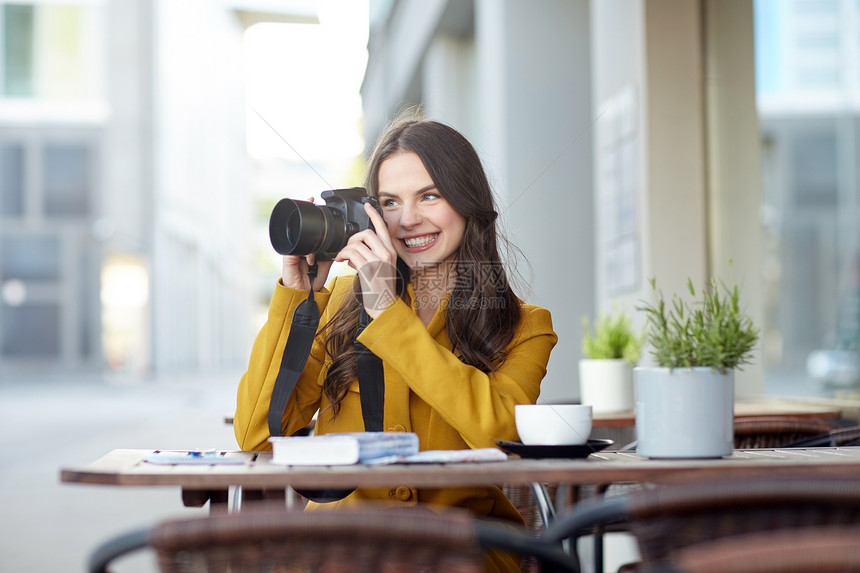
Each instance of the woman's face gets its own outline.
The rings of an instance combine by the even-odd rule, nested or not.
[[[464,237],[466,219],[454,210],[441,195],[418,155],[413,152],[401,152],[390,156],[380,164],[378,174],[378,199],[397,254],[413,269],[452,260]]]

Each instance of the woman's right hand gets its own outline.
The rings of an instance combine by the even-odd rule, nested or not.
[[[304,290],[308,290],[309,284],[307,273],[310,264],[313,264],[315,260],[315,255],[310,254],[306,256],[287,255],[283,256],[282,271],[282,281],[285,286],[292,288]],[[316,277],[314,281],[313,290],[318,291],[325,285],[328,274],[332,264],[332,261],[317,262],[318,268]]]
[[[315,254],[310,254],[306,256],[288,255],[283,256],[282,269],[282,283],[287,287],[304,290],[308,290],[309,284],[307,273],[309,266],[315,262]],[[314,281],[313,290],[318,291],[324,286],[333,261],[317,262],[317,275]],[[308,201],[313,203],[314,199],[312,196]]]

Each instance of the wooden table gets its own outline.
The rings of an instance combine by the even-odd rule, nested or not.
[[[224,455],[243,459],[242,465],[157,465],[144,462],[142,458],[153,450],[115,450],[86,466],[61,469],[61,481],[67,483],[125,486],[181,486],[186,504],[197,505],[202,491],[211,502],[210,508],[227,502],[226,492],[230,486],[240,486],[245,490],[283,490],[290,486],[306,488],[392,487],[407,484],[412,487],[445,487],[502,484],[558,483],[574,485],[632,482],[664,483],[679,480],[725,478],[758,474],[776,475],[783,474],[827,475],[838,474],[860,478],[860,446],[833,448],[736,450],[731,456],[710,460],[649,460],[631,452],[600,452],[583,459],[511,459],[501,462],[444,464],[399,464],[379,466],[356,465],[342,466],[283,466],[271,464],[271,452],[228,452]]]

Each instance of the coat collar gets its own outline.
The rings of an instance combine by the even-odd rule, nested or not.
[[[439,342],[438,336],[444,331],[446,324],[446,311],[450,298],[450,293],[446,293],[443,297],[431,320],[427,328],[429,334]],[[417,305],[418,303],[412,283],[407,283],[406,287],[406,291],[408,295],[413,313],[417,314]]]

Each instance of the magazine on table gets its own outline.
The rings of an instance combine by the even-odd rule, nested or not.
[[[489,448],[458,450],[434,450],[419,452],[419,443],[417,434],[410,432],[355,432],[328,434],[316,436],[287,437],[281,436],[269,438],[273,449],[272,463],[280,465],[331,465],[411,463],[440,463],[498,461],[507,460],[507,455],[495,448]]]
[[[374,459],[390,456],[407,456],[417,453],[419,449],[417,434],[402,432],[354,432],[326,434],[317,436],[269,437],[273,450],[272,463],[283,465],[347,465],[367,462]]]

